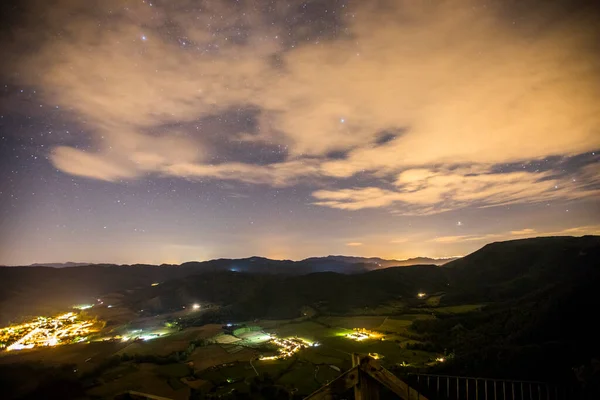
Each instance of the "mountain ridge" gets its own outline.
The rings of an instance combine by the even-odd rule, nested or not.
[[[34,263],[26,265],[0,265],[0,267],[39,267],[62,268],[67,268],[98,265],[103,266],[111,265],[118,266],[136,266],[140,265],[151,266],[171,267],[194,263],[207,263],[226,260],[231,261],[239,260],[274,261],[297,263],[301,262],[340,261],[350,263],[369,263],[380,264],[381,267],[418,265],[423,264],[442,265],[460,258],[459,256],[435,258],[419,256],[405,259],[388,259],[377,257],[366,257],[356,256],[334,255],[320,256],[310,257],[298,260],[284,259],[273,259],[255,255],[255,256],[236,258],[227,258],[223,257],[201,261],[193,260],[186,261],[179,264],[167,264],[169,263],[155,264],[138,263],[130,264],[106,263],[78,262],[71,262],[57,263],[53,262],[49,263]]]

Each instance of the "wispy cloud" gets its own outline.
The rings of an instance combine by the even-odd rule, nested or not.
[[[364,244],[360,242],[349,242],[345,244],[347,245],[346,246],[352,247],[356,247],[361,246]]]
[[[459,170],[444,170],[415,169],[402,172],[395,181],[396,189],[383,189],[376,187],[369,187],[333,190],[320,190],[313,193],[315,204],[335,208],[350,210],[384,207],[393,207],[397,214],[420,215],[432,214],[470,206],[486,207],[519,203],[532,203],[558,199],[575,199],[594,196],[600,194],[600,189],[590,188],[585,184],[572,179],[557,178],[546,172],[520,172],[498,173],[487,172],[471,173],[463,173]]]
[[[559,230],[552,230],[536,231],[535,229],[527,228],[520,230],[491,234],[476,235],[478,234],[467,235],[445,236],[432,238],[428,241],[443,244],[451,244],[467,242],[486,242],[508,240],[514,240],[516,235],[518,238],[529,237],[562,236],[572,236],[595,235],[600,234],[600,225],[588,225],[584,226],[570,228]]]
[[[524,229],[511,231],[510,234],[512,235],[519,236],[526,235],[530,236],[536,234],[536,230],[531,228],[526,228]]]
[[[450,243],[469,242],[490,241],[498,238],[502,236],[497,234],[487,234],[485,235],[465,235],[449,236],[437,237],[430,240],[431,242],[442,243]]]

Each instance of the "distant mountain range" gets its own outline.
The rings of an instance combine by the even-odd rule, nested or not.
[[[399,266],[424,265],[442,265],[460,258],[460,257],[437,258],[421,257],[410,258],[404,260],[388,259],[384,259],[376,257],[363,257],[336,255],[330,255],[322,257],[311,257],[296,262],[289,260],[276,260],[255,256],[249,258],[235,259],[216,259],[205,261],[189,261],[180,265],[208,265],[217,263],[222,264],[223,260],[229,261],[232,265],[236,263],[247,264],[247,262],[270,262],[275,263],[279,262],[287,264],[292,263],[313,263],[322,267],[330,263],[333,269],[338,269],[339,263],[350,264],[374,264],[372,269]],[[94,265],[113,265],[111,264],[105,264],[74,262],[67,262],[63,263],[36,263],[28,265],[35,267],[48,267],[57,268],[76,267]],[[164,264],[161,266],[175,266],[177,265]]]
[[[460,258],[460,257],[437,258],[419,257],[402,260],[397,260],[393,259],[391,260],[374,257],[367,258],[363,257],[346,256],[338,255],[330,255],[325,257],[316,257],[308,258],[302,261],[308,261],[321,263],[325,263],[330,261],[339,262],[373,264],[383,268],[403,266],[422,265],[443,265]]]
[[[74,267],[92,265],[94,265],[94,263],[82,263],[70,262],[66,262],[64,263],[34,263],[29,265],[29,266],[38,267],[51,267],[55,268]]]
[[[341,256],[317,257],[299,261],[283,260],[274,260],[257,256],[240,259],[220,259],[198,262],[188,262],[178,265],[153,265],[139,264],[131,265],[68,263],[35,264],[30,266],[0,267],[0,325],[23,316],[52,313],[77,303],[86,303],[98,296],[107,293],[146,287],[153,283],[181,279],[195,275],[221,273],[243,273],[284,276],[295,276],[323,272],[333,272],[343,274],[357,274],[393,266],[402,266],[413,265],[418,262],[437,265],[440,261],[426,258],[399,261],[376,258],[347,257]]]

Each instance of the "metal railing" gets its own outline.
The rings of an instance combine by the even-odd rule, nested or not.
[[[430,399],[449,400],[573,400],[585,398],[583,393],[577,388],[549,384],[545,382],[490,379],[482,378],[424,374],[408,374],[407,383],[418,390]]]

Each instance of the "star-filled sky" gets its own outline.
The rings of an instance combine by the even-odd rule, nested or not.
[[[175,263],[221,257],[261,256],[296,259],[317,255],[340,254],[405,258],[416,256],[442,257],[467,254],[489,242],[542,235],[600,234],[600,14],[595,1],[405,0],[390,1],[98,0],[9,0],[0,5],[0,264],[14,265],[41,262]]]

